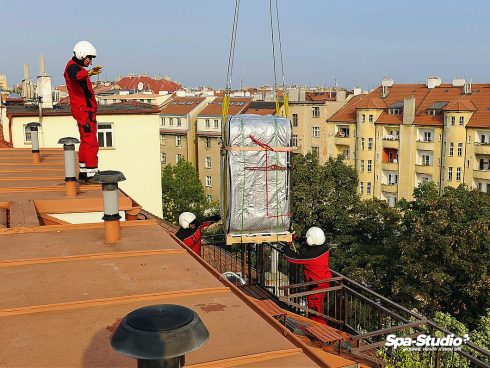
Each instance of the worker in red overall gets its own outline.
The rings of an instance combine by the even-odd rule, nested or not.
[[[80,135],[79,160],[79,180],[83,181],[87,184],[96,184],[93,179],[94,175],[98,172],[98,153],[99,145],[97,139],[97,125],[96,120],[97,104],[90,79],[90,76],[100,74],[103,67],[97,66],[88,71],[85,68],[92,64],[92,59],[96,57],[96,49],[90,42],[84,41],[80,41],[74,47],[73,51],[74,55],[68,62],[65,68],[64,75],[69,96],[72,116],[76,121]]]
[[[179,217],[179,223],[180,227],[176,234],[177,239],[178,238],[200,256],[201,256],[201,239],[202,237],[201,230],[207,227],[220,220],[220,215],[218,215],[207,217],[201,221],[196,221],[196,217],[195,214],[188,212],[183,212]]]
[[[307,282],[328,279],[332,277],[329,267],[329,247],[325,242],[325,236],[323,230],[317,227],[311,227],[306,234],[306,241],[301,248],[299,252],[296,252],[289,247],[285,247],[285,255],[288,262],[303,265],[304,281]],[[308,308],[320,313],[324,313],[323,307],[326,292],[321,292],[307,296],[307,302]],[[329,282],[324,282],[309,286],[309,291],[321,289],[329,287]],[[322,324],[326,324],[326,321],[321,317],[310,313],[309,318]]]

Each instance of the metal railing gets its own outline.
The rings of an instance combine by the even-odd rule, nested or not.
[[[362,285],[334,271],[330,279],[304,282],[302,265],[288,263],[281,250],[282,244],[236,244],[230,247],[225,245],[223,235],[204,237],[202,253],[204,259],[222,274],[226,273],[239,275],[248,284],[261,286],[277,297],[294,312],[307,317],[312,314],[322,316],[331,326],[351,334],[350,350],[353,355],[367,360],[380,367],[397,367],[402,359],[410,359],[416,366],[432,368],[460,367],[464,368],[483,367],[490,367],[490,353],[470,342],[464,343],[461,349],[435,349],[423,351],[409,351],[386,346],[387,335],[416,339],[420,335],[443,337],[452,334],[428,319],[390,300]],[[324,294],[323,314],[307,307],[307,295]],[[324,282],[329,282],[330,286],[311,290]]]

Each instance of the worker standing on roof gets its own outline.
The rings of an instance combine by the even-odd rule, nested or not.
[[[180,227],[176,234],[177,238],[178,238],[200,256],[201,256],[201,239],[202,237],[201,230],[213,224],[221,219],[220,215],[210,216],[205,218],[201,221],[196,221],[196,215],[192,213],[188,212],[182,212],[179,217],[179,223]]]
[[[80,168],[79,179],[87,184],[96,184],[93,179],[98,170],[98,151],[99,147],[97,139],[97,127],[96,120],[97,104],[90,79],[90,76],[99,74],[102,70],[102,66],[96,66],[88,72],[85,68],[92,64],[92,59],[96,57],[96,49],[89,41],[80,41],[74,47],[73,51],[74,55],[68,62],[65,68],[64,75],[69,95],[72,116],[77,121],[78,129],[80,134],[79,163]]]
[[[285,255],[288,262],[303,265],[304,281],[307,282],[328,279],[332,277],[329,267],[329,247],[325,241],[325,236],[323,230],[317,227],[311,227],[306,234],[306,241],[303,245],[298,253],[288,247],[285,248]],[[308,295],[307,300],[308,308],[320,313],[323,313],[324,300],[326,292],[319,292],[319,293]],[[329,282],[324,282],[310,286],[310,291],[313,290],[323,289],[329,287]],[[309,318],[319,323],[326,324],[325,320],[321,317],[310,313]]]

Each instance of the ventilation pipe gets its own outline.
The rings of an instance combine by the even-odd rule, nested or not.
[[[39,143],[38,129],[41,125],[40,123],[36,122],[31,122],[26,125],[26,128],[30,129],[31,137],[32,155],[32,159],[34,164],[40,164],[41,160],[40,156]]]
[[[70,137],[61,138],[58,142],[59,144],[63,144],[64,154],[65,175],[65,179],[66,193],[68,197],[76,197],[77,195],[76,175],[75,162],[75,144],[81,142],[76,138]]]
[[[135,310],[124,317],[111,340],[111,344],[114,350],[124,355],[136,358],[138,368],[179,368],[185,366],[185,354],[197,350],[208,341],[209,333],[197,313],[186,307],[170,304],[164,304],[144,307]]]
[[[118,182],[126,180],[125,176],[121,172],[109,170],[107,171],[103,171],[95,174],[94,180],[102,184],[104,212],[103,221],[104,219],[105,237],[106,243],[111,244],[120,240],[120,222],[121,216],[119,215],[118,196]]]

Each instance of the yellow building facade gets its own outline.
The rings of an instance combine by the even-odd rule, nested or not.
[[[425,181],[433,181],[441,189],[448,186],[455,187],[464,184],[471,188],[477,188],[482,191],[490,192],[490,112],[487,107],[490,96],[490,84],[468,84],[458,80],[450,84],[442,84],[439,78],[429,78],[426,84],[415,84],[398,85],[391,83],[386,83],[368,94],[353,97],[346,105],[327,121],[327,151],[329,156],[335,156],[344,152],[352,153],[345,161],[355,167],[359,177],[358,191],[362,198],[380,198],[393,205],[401,198],[411,199],[415,188]]]

